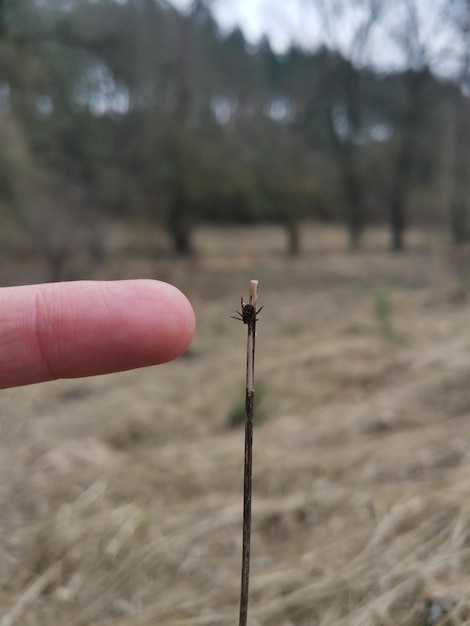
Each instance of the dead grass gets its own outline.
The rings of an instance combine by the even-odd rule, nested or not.
[[[342,234],[332,229],[304,228],[305,255],[295,260],[284,257],[282,232],[275,229],[203,230],[196,241],[204,254],[191,263],[136,259],[109,269],[111,275],[164,277],[187,291],[198,315],[198,334],[188,356],[166,366],[87,380],[64,381],[2,392],[3,442],[0,452],[1,544],[0,626],[111,626],[214,626],[237,623],[241,545],[243,432],[227,428],[227,415],[239,397],[244,375],[244,331],[229,318],[252,277],[260,280],[260,303],[265,305],[258,328],[257,377],[263,381],[269,408],[267,418],[255,431],[251,600],[249,618],[251,626],[416,626],[470,624],[470,339],[468,305],[452,296],[462,287],[460,272],[456,279],[444,249],[429,235],[414,235],[410,253],[394,257],[385,252],[385,233],[371,233],[364,252],[352,256],[344,251]],[[373,308],[378,288],[390,300],[393,337],[383,333]]]

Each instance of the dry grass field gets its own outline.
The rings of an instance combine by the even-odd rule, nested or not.
[[[435,234],[412,235],[409,253],[397,257],[386,252],[386,232],[370,233],[360,254],[346,253],[343,232],[308,225],[303,232],[304,255],[294,259],[284,256],[283,232],[274,228],[217,230],[204,229],[196,235],[201,257],[190,262],[145,258],[115,259],[107,270],[110,277],[158,277],[178,285],[193,302],[198,320],[197,336],[187,355],[168,365],[98,378],[62,381],[1,392],[2,435],[0,454],[0,527],[1,545],[0,626],[220,626],[238,624],[242,507],[243,429],[228,427],[228,415],[243,398],[246,328],[230,318],[253,277],[259,280],[259,303],[265,305],[258,326],[256,377],[263,394],[259,413],[265,418],[255,428],[250,626],[418,626],[470,624],[470,304],[466,300],[468,266],[464,254],[453,260]]]

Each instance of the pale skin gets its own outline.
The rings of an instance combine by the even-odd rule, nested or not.
[[[195,331],[195,316],[189,301],[178,289],[166,283],[153,280],[128,280],[124,281],[85,281],[0,288],[0,389],[64,378],[84,377],[126,370],[164,363],[180,356],[190,344]]]

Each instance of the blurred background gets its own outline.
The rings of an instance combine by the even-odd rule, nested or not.
[[[231,319],[252,279],[259,279],[259,316],[257,345],[250,626],[451,626],[470,623],[470,337],[470,1],[464,0],[111,0],[0,0],[0,285],[76,279],[160,278],[181,287],[195,307],[198,329],[187,355],[163,366],[86,379],[62,380],[0,393],[0,626],[226,626],[237,624],[241,557],[244,394],[246,326]]]
[[[466,0],[436,0],[431,4],[418,0],[290,0],[286,2],[226,0],[170,1],[144,0],[1,0],[0,7],[0,204],[2,227],[1,261],[23,260],[32,255],[42,268],[40,279],[54,280],[90,276],[117,246],[115,227],[152,229],[160,235],[153,254],[194,255],[197,251],[193,232],[203,224],[278,224],[286,233],[285,251],[295,255],[301,251],[300,224],[307,219],[341,225],[351,248],[359,248],[367,226],[381,224],[389,230],[389,247],[396,252],[406,248],[406,232],[410,225],[438,229],[457,246],[469,242],[468,187],[470,8]],[[14,267],[9,265],[12,275],[2,269],[2,282],[15,281]]]

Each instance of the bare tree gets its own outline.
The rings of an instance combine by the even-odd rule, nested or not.
[[[90,210],[82,189],[76,185],[65,184],[53,175],[42,173],[36,180],[34,186],[30,188],[31,195],[23,196],[20,214],[26,231],[29,236],[31,248],[36,250],[41,260],[46,264],[47,280],[54,281],[74,279],[93,269],[103,260],[105,252],[105,233],[102,219],[98,218],[97,213]]]
[[[390,228],[390,247],[393,252],[401,252],[405,246],[404,236],[407,224],[407,206],[412,179],[413,167],[418,143],[417,139],[422,128],[427,106],[426,97],[426,88],[431,76],[429,43],[423,35],[422,22],[415,0],[401,0],[401,19],[389,28],[389,37],[396,43],[402,54],[406,70],[404,75],[405,95],[405,103],[394,132],[395,140],[395,155],[392,163],[388,213]],[[396,9],[396,2],[388,4],[391,11]]]
[[[452,46],[452,55],[455,86],[449,93],[445,108],[444,130],[445,134],[444,153],[445,164],[443,176],[444,180],[443,200],[448,209],[451,238],[454,245],[459,246],[470,242],[470,218],[468,173],[470,166],[470,158],[468,152],[468,146],[470,142],[469,104],[465,92],[470,84],[470,2],[466,0],[451,0],[444,8],[442,17],[450,26],[457,38],[458,45]]]
[[[167,214],[167,227],[173,241],[175,250],[178,254],[186,256],[190,255],[194,252],[191,240],[191,199],[188,187],[187,155],[194,123],[192,116],[196,98],[196,87],[195,72],[197,61],[197,48],[196,29],[200,20],[204,18],[207,10],[203,0],[193,0],[189,11],[180,17],[176,38],[175,71],[175,95],[173,109],[170,113],[170,123],[173,128],[173,132],[170,137],[168,156],[170,160],[172,173],[170,180],[169,198]]]
[[[314,0],[314,6],[321,21],[326,47],[341,54],[324,74],[324,79],[328,84],[323,85],[324,102],[327,125],[339,173],[346,208],[345,219],[348,228],[350,249],[358,249],[366,223],[366,205],[364,185],[359,166],[360,137],[362,129],[362,95],[361,74],[357,69],[366,65],[368,60],[370,36],[380,19],[382,8],[381,0],[360,0],[353,5],[345,0],[334,2],[327,0]],[[346,20],[348,25],[349,36],[344,36]],[[331,86],[332,80],[336,85]]]

